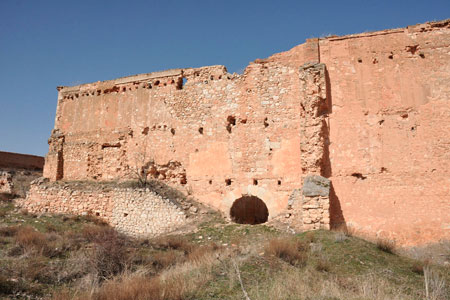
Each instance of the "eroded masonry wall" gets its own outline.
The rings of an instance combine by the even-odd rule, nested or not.
[[[223,66],[216,66],[193,69],[181,69],[122,78],[115,80],[72,87],[59,88],[59,97],[54,131],[49,141],[50,150],[46,158],[44,176],[56,180],[109,180],[138,178],[143,168],[153,178],[158,178],[172,185],[190,192],[201,201],[227,213],[235,200],[245,195],[255,195],[265,202],[269,210],[269,218],[275,216],[286,208],[288,198],[294,188],[301,188],[300,149],[299,129],[301,125],[299,100],[298,69],[273,62],[269,63],[260,62],[249,65],[243,75],[229,74]]]
[[[337,224],[341,222],[373,236],[389,237],[404,245],[434,242],[450,238],[450,45],[450,21],[414,25],[406,28],[340,37],[332,37],[308,42],[317,44],[319,54],[316,59],[327,66],[329,99],[331,106],[328,122],[329,136],[328,140],[329,164],[324,175],[332,181],[331,201],[331,222]],[[299,66],[303,65],[304,49],[299,46],[287,52],[275,55],[268,60]]]

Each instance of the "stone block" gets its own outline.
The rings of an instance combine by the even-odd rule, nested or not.
[[[329,196],[330,188],[330,180],[324,177],[317,175],[308,175],[304,180],[302,191],[303,195],[308,197],[317,196]]]

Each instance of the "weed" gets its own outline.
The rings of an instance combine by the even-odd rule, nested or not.
[[[382,238],[378,238],[376,242],[376,245],[378,249],[387,253],[393,254],[395,249],[395,242],[391,240]]]
[[[307,259],[307,247],[303,244],[298,241],[288,237],[282,238],[276,238],[272,239],[267,243],[265,247],[265,251],[268,255],[272,255],[277,257],[290,264],[296,266],[302,266],[306,265]]]

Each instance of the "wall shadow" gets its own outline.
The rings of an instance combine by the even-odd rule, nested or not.
[[[330,229],[346,229],[346,222],[341,206],[340,200],[335,191],[332,181],[331,181],[329,198],[330,204],[329,213],[330,211]],[[330,152],[329,147],[331,142],[330,139],[330,125],[329,121],[323,120],[322,133],[324,141],[324,151],[322,165],[322,176],[330,179],[332,176],[332,168],[330,158]],[[326,89],[327,101],[328,115],[332,113],[332,103],[331,86],[329,74],[327,69],[325,69]]]

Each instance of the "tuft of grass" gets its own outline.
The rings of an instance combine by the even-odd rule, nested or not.
[[[307,247],[306,245],[291,237],[272,238],[265,246],[265,253],[279,258],[284,261],[294,266],[305,266],[308,259]]]
[[[378,238],[376,242],[376,245],[378,249],[385,252],[390,254],[394,254],[395,246],[395,242],[392,240],[382,238]]]
[[[317,261],[315,267],[316,270],[320,272],[329,272],[331,269],[331,264],[329,260],[325,257],[321,256]]]
[[[341,224],[332,229],[332,230],[338,233],[340,233],[344,235],[346,237],[351,237],[356,236],[356,230],[353,226],[344,224]]]

